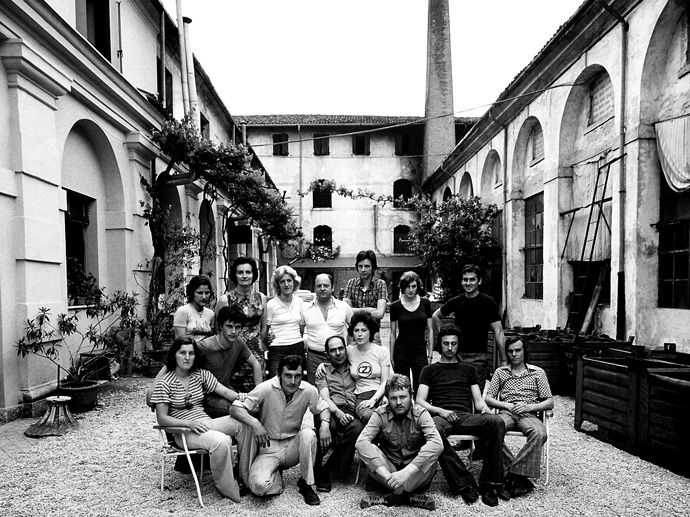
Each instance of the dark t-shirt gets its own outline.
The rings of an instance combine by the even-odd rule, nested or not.
[[[489,325],[500,320],[497,307],[495,301],[488,295],[480,292],[475,298],[468,298],[464,293],[451,299],[442,306],[440,312],[445,318],[454,312],[455,318],[455,323],[462,331],[460,346],[460,355],[464,352],[471,353],[486,353],[487,345],[487,334]]]
[[[199,367],[210,371],[223,386],[227,387],[231,387],[232,372],[248,359],[251,353],[243,340],[239,337],[233,344],[226,348],[221,343],[218,334],[201,340],[198,344],[200,355],[198,362]]]
[[[420,303],[416,310],[411,312],[405,308],[400,300],[393,302],[390,307],[390,322],[398,321],[398,335],[395,342],[394,354],[397,355],[401,353],[411,356],[419,355],[423,356],[426,354],[425,335],[428,320],[432,314],[430,301],[426,298],[420,298]]]
[[[476,371],[473,365],[461,362],[455,363],[443,363],[437,362],[423,368],[420,377],[420,383],[429,386],[428,402],[435,406],[448,410],[472,412],[472,401],[471,386],[478,383]]]

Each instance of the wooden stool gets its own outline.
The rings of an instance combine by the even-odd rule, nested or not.
[[[78,424],[72,415],[67,404],[71,401],[71,397],[65,396],[52,396],[45,398],[49,406],[40,421],[33,424],[25,431],[25,435],[31,437],[56,436],[60,436],[78,427]]]

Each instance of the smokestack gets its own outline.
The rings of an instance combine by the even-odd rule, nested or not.
[[[445,158],[455,146],[455,125],[454,121],[450,27],[449,6],[448,0],[428,0],[427,68],[425,116],[424,145],[423,179],[427,179],[441,164]]]

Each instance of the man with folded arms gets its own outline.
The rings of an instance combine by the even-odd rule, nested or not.
[[[537,413],[553,409],[554,404],[549,382],[543,369],[526,363],[527,355],[522,341],[515,337],[506,339],[505,350],[509,365],[498,368],[494,373],[485,399],[489,407],[499,408],[499,416],[504,420],[506,430],[518,429],[526,435],[528,440],[515,458],[508,447],[504,445],[505,462],[509,465],[505,483],[512,497],[522,496],[532,491],[535,487],[529,478],[539,478],[542,448],[547,439],[545,424],[538,418]]]
[[[250,440],[248,455],[248,469],[240,469],[240,476],[252,493],[259,497],[279,494],[283,492],[281,471],[299,464],[301,473],[297,486],[306,503],[310,505],[320,505],[320,500],[313,488],[314,482],[313,466],[317,447],[317,437],[313,427],[302,423],[307,409],[314,415],[320,415],[319,437],[324,447],[330,446],[330,413],[327,405],[320,397],[315,386],[303,381],[302,357],[298,355],[288,355],[281,358],[278,367],[278,375],[260,384],[247,395],[246,399],[234,401],[230,411],[232,417],[250,427],[256,440]],[[249,412],[259,415],[254,417]]]
[[[437,460],[443,448],[440,436],[428,411],[413,402],[409,377],[394,373],[386,384],[385,394],[388,400],[388,405],[378,407],[369,420],[356,443],[356,450],[369,470],[373,480],[391,493],[384,497],[376,495],[365,496],[359,504],[363,509],[380,504],[388,506],[406,505],[431,510],[435,510],[435,500],[426,493],[437,470]]]

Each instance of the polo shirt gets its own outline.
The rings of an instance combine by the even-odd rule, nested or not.
[[[332,298],[327,311],[327,317],[325,320],[316,298],[309,303],[302,306],[302,321],[304,325],[304,341],[308,349],[318,352],[325,352],[325,341],[329,338],[335,335],[341,335],[347,344],[347,329],[353,312],[351,307],[343,301]]]
[[[315,415],[329,408],[319,395],[316,387],[303,380],[289,403],[281,386],[279,375],[261,383],[250,392],[244,401],[235,400],[233,404],[239,407],[243,407],[250,412],[259,412],[258,419],[267,432],[270,439],[281,440],[292,438],[297,435],[301,427],[303,418],[307,409]]]

